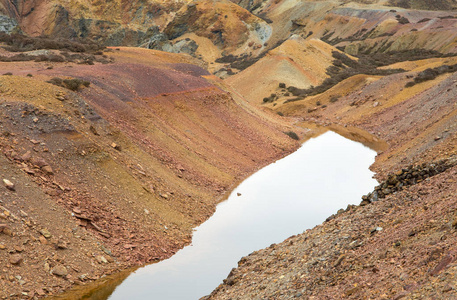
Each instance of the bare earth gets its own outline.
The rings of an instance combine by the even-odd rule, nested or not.
[[[299,101],[278,105],[277,110],[298,117],[307,122],[316,122],[326,128],[361,128],[372,134],[372,139],[387,142],[388,146],[379,148],[376,162],[372,167],[377,173],[378,181],[386,182],[388,196],[371,203],[364,200],[360,206],[352,206],[333,215],[324,223],[288,239],[282,243],[253,253],[241,259],[238,268],[233,270],[224,282],[207,299],[451,299],[457,298],[456,274],[457,204],[455,197],[457,168],[455,164],[456,156],[456,117],[457,75],[443,75],[432,81],[422,83],[410,88],[403,87],[409,80],[406,73],[379,78],[359,75],[341,83],[324,94]],[[437,166],[443,159],[451,167],[438,174],[424,175]],[[411,183],[399,188],[399,177],[412,178],[417,175],[418,179],[404,179]],[[342,96],[334,103],[328,100],[335,94]],[[316,100],[322,101],[322,105],[316,107]],[[317,109],[308,111],[309,107]]]
[[[247,110],[227,93],[211,83],[215,80],[206,71],[195,65],[190,57],[142,49],[123,48],[106,53],[116,60],[109,64],[82,65],[71,63],[48,63],[26,62],[2,63],[0,73],[13,72],[13,76],[0,76],[0,152],[1,184],[0,217],[0,297],[11,299],[43,297],[58,293],[76,284],[80,285],[126,268],[167,258],[190,242],[192,229],[209,217],[234,184],[261,167],[293,151],[299,144],[284,134],[282,129],[290,126],[279,117],[268,115],[260,110]],[[45,82],[53,77],[82,79],[90,82],[90,87],[83,87],[77,92]]]

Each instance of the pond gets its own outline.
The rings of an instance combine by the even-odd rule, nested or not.
[[[267,247],[273,243],[278,243],[293,235],[298,234],[323,222],[328,217],[347,205],[360,203],[362,195],[372,191],[377,184],[369,167],[375,160],[376,152],[359,143],[345,138],[333,132],[329,131],[319,136],[308,140],[294,153],[263,168],[242,182],[230,195],[227,200],[219,204],[213,216],[194,230],[192,244],[184,248],[167,260],[140,268],[131,273],[127,270],[113,276],[109,276],[86,286],[81,286],[51,299],[65,299],[118,300],[122,299],[185,300],[195,300],[211,293],[227,276],[241,258],[256,250]]]
[[[374,162],[376,152],[360,144],[329,131],[304,143],[296,152],[260,170],[244,181],[233,191],[227,200],[219,204],[214,215],[194,231],[192,244],[181,250],[170,259],[138,269],[119,285],[107,299],[113,300],[122,299],[181,299],[198,299],[208,294],[219,285],[241,258],[254,251],[282,241],[292,235],[298,234],[323,222],[327,217],[350,204],[359,204],[362,196],[373,190],[377,182],[372,178],[374,173],[369,170],[369,166]]]

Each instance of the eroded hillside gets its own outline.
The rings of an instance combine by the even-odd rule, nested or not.
[[[26,35],[0,35],[2,46],[0,53],[0,160],[3,189],[0,205],[1,296],[14,299],[48,296],[129,267],[165,259],[190,242],[192,229],[210,216],[216,206],[234,185],[257,169],[294,150],[299,143],[283,133],[292,129],[302,140],[312,134],[330,129],[377,149],[379,155],[373,167],[381,184],[356,207],[348,207],[313,229],[242,259],[239,265],[210,297],[214,299],[250,299],[259,295],[266,298],[351,299],[448,299],[455,294],[456,229],[455,210],[457,59],[457,15],[454,1],[301,1],[297,0],[99,1],[6,1],[1,1],[0,31]],[[106,50],[104,44],[117,46]]]
[[[456,295],[455,278],[456,271],[455,244],[457,240],[456,221],[455,181],[457,158],[456,100],[457,96],[457,69],[455,57],[411,61],[383,67],[383,69],[403,68],[402,72],[389,75],[374,75],[357,74],[342,81],[324,92],[291,101],[280,99],[270,107],[285,116],[301,118],[303,127],[320,126],[320,130],[331,129],[352,138],[364,141],[371,136],[369,144],[377,146],[378,154],[373,168],[380,183],[373,192],[362,199],[360,206],[349,206],[330,216],[324,223],[288,239],[282,243],[253,253],[241,259],[237,268],[232,270],[225,281],[206,299],[249,299],[255,296],[267,299],[391,299],[452,299]]]
[[[25,34],[69,38],[89,38],[105,45],[116,45],[141,46],[169,52],[190,54],[208,64],[208,70],[224,78],[245,69],[295,34],[305,39],[310,38],[320,39],[350,54],[379,53],[416,49],[434,50],[443,53],[455,52],[455,24],[456,20],[455,5],[452,1],[301,1],[288,0],[276,1],[240,1],[218,0],[178,1],[107,1],[53,1],[15,2],[1,1],[1,11],[4,16],[0,23],[7,32],[22,30]]]
[[[71,286],[134,265],[160,260],[168,257],[190,241],[192,229],[211,215],[216,205],[234,184],[255,170],[293,150],[299,144],[282,132],[288,125],[277,118],[265,115],[261,110],[247,109],[237,100],[210,82],[218,82],[207,71],[195,65],[190,57],[137,48],[118,48],[103,52],[107,61],[90,63],[21,61],[2,63],[0,82],[1,104],[1,136],[0,140],[2,169],[1,236],[0,247],[5,254],[0,261],[4,272],[0,281],[2,297],[42,296],[56,293]],[[62,55],[58,49],[45,55]]]

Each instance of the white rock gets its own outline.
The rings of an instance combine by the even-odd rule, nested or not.
[[[7,179],[3,179],[3,182],[7,189],[14,191],[15,190],[15,186],[14,183],[13,183]]]

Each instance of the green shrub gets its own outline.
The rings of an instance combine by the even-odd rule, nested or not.
[[[82,86],[88,87],[90,86],[90,82],[85,80],[79,79],[63,79],[56,77],[55,77],[46,82],[53,84],[57,86],[64,87],[73,91],[78,91],[81,87]]]
[[[71,40],[67,39],[56,39],[42,36],[40,37],[30,37],[20,34],[7,34],[1,31],[0,36],[0,41],[8,45],[4,48],[11,52],[22,52],[43,49],[66,50],[74,52],[98,52],[106,48],[105,46],[93,41],[86,39],[78,39],[76,38]]]
[[[295,140],[299,140],[299,139],[298,135],[294,132],[293,131],[289,131],[284,133],[289,136],[291,138]]]
[[[338,101],[340,97],[335,95],[333,97],[332,95],[329,101],[332,103],[334,103]]]
[[[445,65],[434,68],[429,68],[419,73],[415,76],[413,81],[409,82],[404,86],[406,87],[411,87],[415,85],[416,84],[434,79],[440,75],[447,73],[452,73],[457,72],[457,64],[453,65]]]
[[[301,89],[291,86],[286,89],[294,96],[303,97],[311,96],[323,93],[342,81],[357,74],[378,75],[388,75],[403,72],[405,71],[402,69],[397,69],[381,70],[377,68],[379,64],[373,59],[365,56],[356,61],[352,59],[345,54],[334,50],[332,54],[338,65],[343,65],[343,68],[332,65],[327,69],[327,73],[330,77],[325,79],[319,86],[313,87],[313,86],[307,89]],[[284,103],[300,100],[302,99],[289,99]]]
[[[82,84],[82,80],[78,79],[64,79],[63,82],[65,84],[66,88],[71,89],[69,90],[75,91],[79,90],[79,89]]]
[[[64,87],[63,81],[62,79],[57,77],[54,77],[49,80],[45,82],[47,82],[57,86]]]

